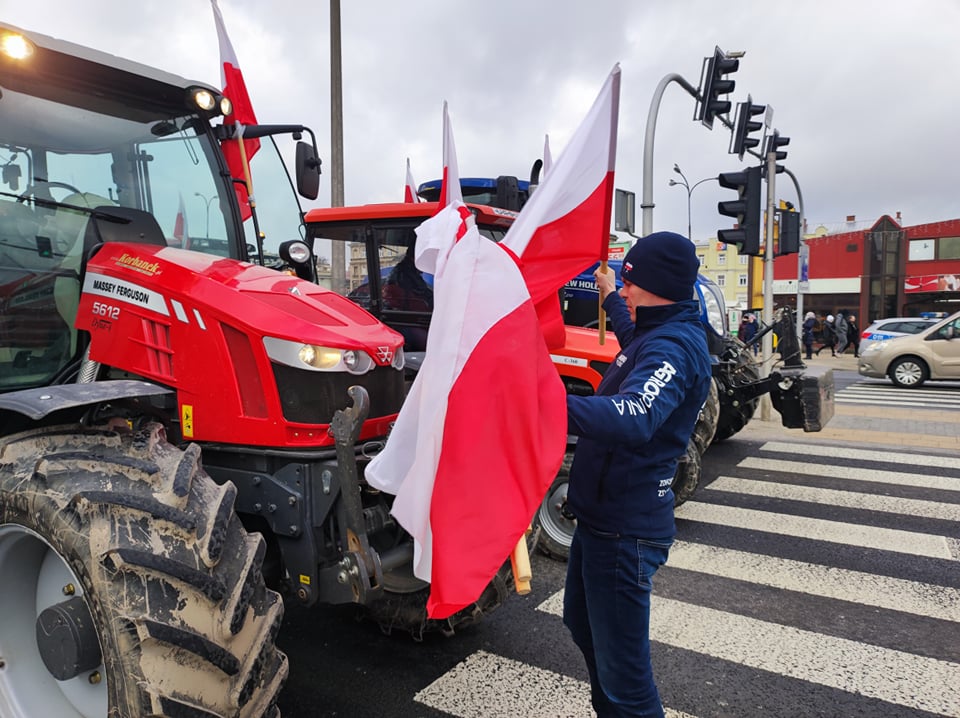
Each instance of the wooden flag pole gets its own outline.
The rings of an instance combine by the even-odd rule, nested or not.
[[[606,314],[602,307],[603,302],[603,298],[598,289],[598,314],[599,344],[604,346],[605,342]],[[601,260],[600,271],[605,274],[607,272],[608,264],[607,260]]]
[[[521,536],[517,544],[511,554],[511,565],[513,573],[516,591],[519,595],[527,595],[531,590],[530,582],[532,578],[532,573],[526,539],[527,534],[532,530],[529,527]]]

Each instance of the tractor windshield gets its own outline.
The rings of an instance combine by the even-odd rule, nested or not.
[[[0,391],[52,382],[79,354],[74,324],[87,221],[92,211],[108,212],[115,207],[133,208],[153,214],[169,246],[256,262],[256,237],[252,221],[242,222],[235,191],[209,120],[188,110],[181,91],[172,97],[165,91],[136,93],[119,83],[104,82],[86,87],[62,77],[20,77],[0,71]],[[273,139],[263,138],[250,166],[266,195],[261,201],[270,210],[259,214],[265,256],[276,255],[279,242],[303,237],[299,205]]]

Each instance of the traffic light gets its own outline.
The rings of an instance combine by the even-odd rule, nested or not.
[[[779,232],[779,244],[777,252],[777,256],[798,253],[800,249],[800,214],[790,209],[781,209],[780,213]]]
[[[737,155],[741,161],[745,153],[760,144],[760,138],[749,136],[758,130],[762,130],[765,122],[759,121],[754,121],[750,118],[766,113],[766,105],[752,104],[752,98],[748,95],[747,101],[738,104],[736,125],[733,133],[730,152]]]
[[[751,167],[743,171],[722,173],[717,177],[721,187],[738,190],[738,200],[718,202],[719,214],[735,218],[738,225],[736,229],[718,230],[718,238],[721,242],[737,245],[739,254],[756,256],[760,254],[761,167]]]
[[[720,100],[720,96],[729,94],[734,90],[735,81],[723,77],[738,70],[739,60],[735,58],[729,58],[720,48],[716,46],[713,57],[704,59],[704,67],[701,78],[701,88],[702,92],[694,119],[700,120],[708,129],[712,129],[714,118],[718,115],[729,113],[732,105],[730,101]]]
[[[774,130],[772,134],[767,137],[766,141],[766,145],[764,149],[764,167],[766,167],[766,159],[771,152],[775,153],[775,159],[777,163],[783,160],[787,157],[787,152],[778,148],[788,145],[790,141],[790,137],[781,137],[778,130]],[[782,165],[775,165],[777,174],[783,173],[784,169]]]

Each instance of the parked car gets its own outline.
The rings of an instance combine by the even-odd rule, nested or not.
[[[905,388],[916,388],[928,380],[960,380],[960,311],[913,335],[904,335],[872,342],[867,348],[861,350],[858,368],[860,375],[876,378],[888,377],[895,385]]]
[[[871,343],[905,335],[916,334],[936,324],[942,317],[893,317],[875,321],[861,332],[859,352],[863,352]]]

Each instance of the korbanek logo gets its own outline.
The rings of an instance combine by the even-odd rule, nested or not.
[[[634,399],[624,400],[611,399],[621,416],[627,413],[633,416],[638,415],[645,415],[662,390],[676,373],[676,369],[668,362],[664,361],[661,367],[654,371],[643,386],[643,392]]]

